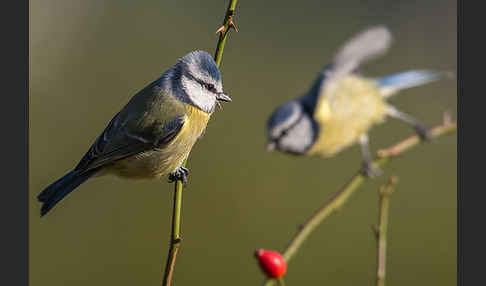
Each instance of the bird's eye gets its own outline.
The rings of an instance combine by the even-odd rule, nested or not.
[[[212,91],[216,90],[215,89],[214,85],[212,84],[205,83],[204,86],[207,90]]]

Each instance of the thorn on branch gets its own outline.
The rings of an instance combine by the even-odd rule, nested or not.
[[[396,185],[398,181],[398,177],[396,176],[391,176],[388,183],[385,185],[381,186],[380,190],[380,194],[383,196],[388,196],[394,192],[395,190]]]
[[[240,32],[239,31],[236,25],[233,21],[234,20],[230,20],[230,21],[228,25],[229,29],[233,28],[236,32]],[[226,33],[226,29],[225,25],[222,25],[216,32],[216,34],[221,33],[223,36]]]
[[[221,27],[217,29],[216,34],[221,33],[223,33],[225,29],[225,27],[223,24]]]
[[[446,125],[450,125],[452,123],[452,119],[451,115],[449,111],[445,111],[443,114],[443,124]]]
[[[239,31],[236,25],[232,20],[229,24],[230,28],[233,28],[236,32],[240,32]]]
[[[379,236],[379,229],[377,225],[376,224],[372,224],[374,225],[371,225],[371,229],[374,234],[376,237],[377,239]]]

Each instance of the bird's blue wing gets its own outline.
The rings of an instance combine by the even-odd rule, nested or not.
[[[418,70],[410,70],[382,77],[374,80],[378,85],[383,96],[387,97],[394,94],[403,89],[409,88],[426,84],[444,78],[454,78],[454,73],[446,71]]]

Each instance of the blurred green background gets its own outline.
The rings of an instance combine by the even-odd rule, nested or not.
[[[297,1],[251,1],[239,0],[236,19],[240,32],[231,34],[225,49],[222,70],[224,86],[234,101],[213,115],[204,138],[196,144],[189,161],[190,181],[184,195],[183,218],[183,245],[176,264],[174,285],[260,285],[264,277],[252,256],[255,248],[283,250],[300,224],[335,193],[360,168],[360,149],[355,146],[330,159],[300,158],[278,153],[267,153],[264,148],[266,119],[281,102],[301,95],[344,41],[368,25],[387,24],[396,38],[388,56],[365,65],[367,75],[378,76],[413,68],[456,70],[456,0]],[[228,0],[208,1],[181,1],[31,0],[30,8],[30,285],[159,285],[167,253],[173,187],[164,180],[135,182],[109,177],[90,180],[69,196],[43,219],[39,218],[40,205],[35,196],[47,185],[74,167],[109,121],[134,93],[156,78],[181,56],[194,49],[203,49],[213,54],[217,40],[216,31],[224,15]],[[417,148],[387,165],[384,176],[366,183],[341,210],[317,229],[290,263],[286,279],[287,285],[373,285],[375,275],[375,240],[369,226],[377,222],[378,188],[390,175],[399,175],[400,182],[391,202],[387,282],[391,285],[456,285],[456,138],[454,134]],[[390,100],[393,104],[432,125],[440,123],[443,111],[448,110],[456,117],[456,81],[449,80],[405,91]],[[413,130],[401,122],[391,119],[371,132],[372,150],[380,149],[412,134]]]

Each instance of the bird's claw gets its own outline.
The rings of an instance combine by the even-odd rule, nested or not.
[[[170,183],[178,181],[182,181],[184,186],[188,185],[187,184],[187,177],[189,173],[189,169],[181,166],[169,174],[168,179]]]
[[[415,130],[420,139],[424,141],[430,141],[432,137],[431,137],[430,133],[430,129],[426,126],[422,124],[418,124],[420,125],[415,126]]]
[[[371,178],[373,178],[381,176],[383,173],[381,170],[381,169],[374,167],[370,164],[365,162],[362,167],[360,172],[361,172],[362,175]]]

